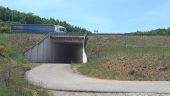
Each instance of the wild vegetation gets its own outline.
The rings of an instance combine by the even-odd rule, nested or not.
[[[90,31],[89,31],[84,28],[78,27],[79,26],[74,26],[70,24],[65,21],[61,21],[57,19],[52,18],[48,19],[46,18],[42,18],[33,14],[34,13],[27,13],[21,12],[14,10],[9,9],[8,7],[6,8],[2,6],[0,6],[0,32],[10,32],[9,27],[9,25],[14,23],[21,24],[52,24],[64,26],[68,31],[69,32],[86,32],[90,33]]]
[[[111,36],[96,36],[90,37],[90,38],[88,42],[86,51],[88,56],[88,63],[79,65],[75,64],[71,67],[77,71],[84,75],[87,75],[96,78],[108,79],[121,80],[170,80],[170,36],[125,36],[119,35],[121,36],[113,36],[109,35]]]
[[[35,86],[29,83],[25,79],[25,72],[31,69],[32,65],[30,64],[29,60],[25,59],[22,54],[23,54],[23,51],[35,44],[37,42],[45,36],[42,34],[6,34],[0,33],[0,96],[48,96],[47,91],[41,87]]]
[[[170,35],[170,27],[166,29],[165,28],[163,29],[164,28],[160,29],[161,28],[149,31],[145,31],[145,32],[140,31],[128,33],[130,35],[153,35],[151,36],[156,35]]]

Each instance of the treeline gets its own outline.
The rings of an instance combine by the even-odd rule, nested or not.
[[[164,28],[160,29],[161,28],[149,31],[141,32],[143,31],[138,31],[130,33],[127,34],[132,35],[170,35],[170,27],[166,29],[165,28],[163,29]]]
[[[61,21],[57,19],[52,18],[48,19],[46,18],[42,18],[33,14],[34,13],[25,13],[14,10],[12,10],[7,7],[8,8],[1,6],[0,7],[0,31],[10,32],[9,31],[9,24],[17,24],[15,23],[19,24],[17,23],[22,24],[52,24],[64,26],[68,31],[69,32],[86,32],[90,33],[91,32],[87,30],[87,29],[76,26],[72,26],[74,25],[69,24],[65,21]]]

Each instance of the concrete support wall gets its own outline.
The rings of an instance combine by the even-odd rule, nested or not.
[[[87,56],[85,52],[85,49],[84,46],[82,52],[83,50],[83,63],[87,63]]]
[[[32,48],[26,52],[25,53],[24,55],[33,62],[38,63],[72,63],[70,62],[79,63],[85,63],[87,62],[87,58],[84,48],[84,43],[65,43],[59,42],[61,43],[56,42],[55,40],[50,38],[50,36],[47,37],[42,41]]]
[[[56,54],[53,53],[57,51],[55,48],[56,45],[55,45],[52,43],[50,38],[48,37],[46,38],[38,44],[31,49],[26,52],[25,53],[24,55],[33,62],[44,63],[50,63],[55,62],[55,58],[53,57],[56,57]]]

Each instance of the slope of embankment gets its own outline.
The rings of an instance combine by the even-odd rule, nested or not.
[[[24,77],[25,72],[31,69],[31,67],[36,66],[28,63],[31,63],[25,58],[22,56],[23,51],[32,46],[42,39],[45,36],[42,34],[20,34],[22,33],[14,34],[6,34],[0,33],[0,96],[48,96],[48,94],[46,90],[42,88],[38,87],[28,83],[29,82],[25,80]]]
[[[135,36],[115,35],[117,36],[111,35],[107,36],[99,35],[101,36],[96,35],[91,37],[88,42],[86,52],[87,52],[88,62],[87,64],[79,65],[73,65],[73,68],[77,71],[84,75],[90,76],[92,77],[105,79],[124,80],[155,80],[170,80],[170,36]]]

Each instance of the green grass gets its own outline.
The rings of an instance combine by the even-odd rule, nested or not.
[[[34,64],[30,64],[29,65],[30,61],[23,57],[23,51],[32,46],[37,42],[38,42],[41,37],[43,38],[43,35],[39,34],[2,34],[1,32],[0,37],[0,49],[2,49],[4,50],[0,52],[4,56],[0,55],[0,96],[48,96],[48,94],[47,90],[37,86],[35,86],[29,83],[28,82],[24,77],[25,76],[25,72],[29,70],[34,66],[35,66]],[[39,37],[39,39],[35,38],[38,37]]]
[[[22,92],[18,92],[8,89],[5,87],[0,87],[0,96],[31,96],[33,94],[30,92],[25,92],[27,91]]]
[[[86,50],[88,57],[88,62],[87,64],[77,65],[76,64],[71,67],[77,70],[79,73],[96,78],[108,79],[121,80],[148,80],[146,81],[153,80],[166,80],[170,81],[170,37],[168,36],[95,36],[90,39],[87,45],[87,49]]]

